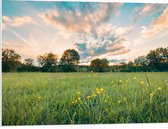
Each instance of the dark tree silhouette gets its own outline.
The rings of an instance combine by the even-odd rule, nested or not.
[[[6,49],[2,49],[2,71],[5,72],[12,72],[16,71],[17,67],[21,64],[20,59],[21,61],[21,56],[19,54],[15,53],[15,51],[14,50]]]
[[[45,72],[53,72],[54,71],[56,66],[58,62],[57,61],[58,58],[57,55],[56,55],[52,53],[46,53],[43,55],[41,55],[37,57],[38,62],[41,67],[42,67],[42,71]]]
[[[154,71],[162,71],[167,68],[168,70],[168,47],[166,48],[157,48],[156,50],[152,50],[148,53],[146,57],[148,61],[148,65],[150,68],[151,69]]]
[[[106,59],[101,59],[97,58],[93,60],[92,59],[90,66],[92,71],[97,72],[104,72],[108,70],[109,65],[109,61]]]
[[[62,67],[62,71],[65,72],[75,72],[77,70],[76,67],[79,63],[80,57],[78,52],[74,49],[69,49],[65,51],[64,52],[60,60],[60,64]]]

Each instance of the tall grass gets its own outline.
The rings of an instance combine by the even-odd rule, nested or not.
[[[71,124],[89,124],[112,123],[128,123],[161,122],[168,122],[168,73],[3,73],[2,78],[2,125],[26,125]]]

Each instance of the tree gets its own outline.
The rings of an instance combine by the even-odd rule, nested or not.
[[[56,55],[52,53],[46,53],[43,55],[41,55],[37,57],[38,62],[41,67],[42,67],[42,71],[47,72],[51,72],[55,71],[55,68],[58,62],[57,61],[58,58],[57,55]]]
[[[15,51],[14,50],[6,49],[2,49],[2,70],[3,72],[7,72],[16,71],[17,68],[20,64],[21,56],[19,54],[15,53]]]
[[[107,59],[103,59],[95,58],[97,59],[93,59],[91,62],[90,66],[92,71],[97,72],[104,72],[108,70],[109,65],[109,61]]]
[[[135,65],[136,67],[136,71],[148,71],[148,58],[147,60],[146,56],[140,56],[134,60]]]
[[[79,63],[80,57],[78,52],[74,49],[69,49],[65,51],[64,52],[60,60],[60,64],[62,67],[62,71],[67,72],[72,72],[76,71],[76,67]]]
[[[32,66],[34,61],[32,58],[28,58],[24,60],[24,64],[27,66]]]
[[[28,59],[24,59],[24,63],[22,64],[21,65],[18,69],[17,67],[17,71],[20,72],[33,72],[37,71],[37,67],[33,65],[34,60],[31,58],[26,58]]]
[[[148,66],[153,70],[151,71],[159,71],[168,70],[168,47],[166,48],[158,48],[155,50],[150,51],[147,55],[146,57],[149,63],[148,62]]]
[[[134,62],[130,61],[129,61],[127,65],[128,66],[128,70],[131,72],[135,71],[133,72],[137,71],[135,69]]]

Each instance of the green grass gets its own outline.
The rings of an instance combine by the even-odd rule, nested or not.
[[[168,122],[168,73],[7,73],[3,73],[2,78],[2,125],[26,125],[69,124],[78,124],[123,123],[165,122]],[[150,83],[150,87],[146,79],[145,74],[146,74]],[[159,86],[162,90],[157,90]],[[153,96],[149,97],[151,92]],[[91,98],[87,97],[91,95]]]

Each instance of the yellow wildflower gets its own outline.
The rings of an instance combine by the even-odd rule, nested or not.
[[[100,88],[100,91],[103,92],[105,90],[102,88]]]
[[[96,97],[96,94],[92,94],[93,97]]]
[[[41,99],[41,97],[38,97],[38,99]]]
[[[138,78],[135,77],[132,79],[136,80]]]
[[[161,91],[162,90],[161,87],[158,87],[158,91]]]
[[[99,91],[99,88],[96,88],[96,91]]]
[[[89,99],[92,97],[90,96],[85,97],[88,99]]]
[[[128,83],[128,80],[124,81],[127,83]]]
[[[113,82],[115,81],[111,81],[111,84],[115,83]]]
[[[78,97],[78,101],[81,101],[81,99],[82,98]]]
[[[123,100],[126,101],[128,100],[124,97]]]
[[[102,92],[99,91],[95,91],[99,94]]]
[[[150,93],[150,97],[153,97],[154,94],[152,93]]]
[[[141,80],[140,83],[142,86],[144,83],[144,81]]]
[[[122,83],[122,80],[119,80],[119,83]]]
[[[77,95],[80,95],[82,93],[78,92],[77,91]]]
[[[119,99],[118,103],[120,104],[121,102]]]

